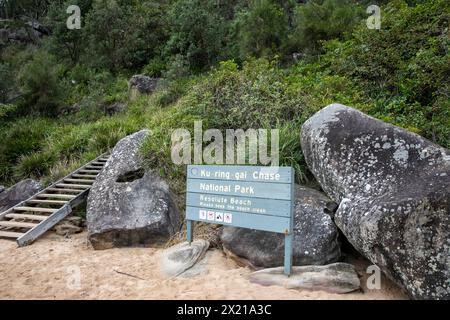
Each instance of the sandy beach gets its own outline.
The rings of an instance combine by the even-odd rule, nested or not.
[[[239,266],[217,249],[210,249],[205,259],[205,271],[200,276],[169,278],[160,271],[158,257],[162,249],[148,248],[127,248],[96,251],[91,248],[86,238],[85,232],[66,238],[50,232],[30,246],[18,248],[14,241],[0,239],[0,299],[222,299],[406,299],[405,295],[390,281],[383,277],[380,290],[368,290],[365,285],[367,276],[365,272],[368,262],[360,259],[353,262],[361,278],[362,291],[345,294],[333,294],[321,291],[291,290],[276,286],[266,287],[250,283],[246,277],[252,270]]]

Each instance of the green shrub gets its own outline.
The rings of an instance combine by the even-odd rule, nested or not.
[[[168,20],[171,30],[171,34],[165,49],[166,54],[175,56],[175,62],[182,62],[193,72],[200,72],[213,65],[221,58],[225,48],[224,40],[227,33],[227,20],[218,12],[216,1],[200,0],[180,0],[173,3],[168,14]],[[176,58],[177,55],[181,55],[186,62],[185,64],[181,58]]]
[[[156,3],[143,3],[123,1],[100,0],[93,2],[93,7],[86,16],[86,24],[83,30],[87,43],[87,48],[83,58],[87,64],[100,68],[106,68],[115,72],[125,69],[140,69],[152,58],[158,56],[167,37],[167,30],[163,13],[166,9],[164,2]]]
[[[362,19],[364,11],[363,12],[362,7],[350,0],[310,0],[304,4],[300,4],[295,11],[295,26],[289,40],[289,45],[292,51],[313,54],[318,53],[321,47],[320,40],[328,40],[341,37],[346,32],[350,32]]]
[[[287,34],[287,17],[281,7],[272,0],[255,0],[250,2],[250,7],[239,12],[234,22],[236,31],[241,59],[245,59],[249,57],[270,57],[280,52],[281,45],[285,42]]]
[[[19,81],[24,100],[19,104],[19,111],[24,114],[31,112],[38,112],[47,115],[55,115],[64,98],[64,92],[59,77],[61,70],[61,66],[57,64],[56,59],[46,51],[42,50],[37,50],[30,61],[20,70]]]
[[[24,155],[19,159],[19,163],[15,166],[14,170],[14,174],[16,178],[21,179],[29,177],[34,177],[36,178],[48,173],[49,169],[56,163],[57,157],[55,153],[45,151],[43,152],[38,152],[32,153],[28,155]]]
[[[166,64],[160,57],[156,57],[152,59],[151,59],[143,69],[143,73],[149,76],[154,77],[161,77],[163,73],[166,69]]]
[[[348,41],[332,41],[325,44],[326,53],[322,59],[323,66],[332,72],[353,79],[376,105],[369,112],[377,117],[381,117],[405,128],[412,128],[426,137],[446,147],[450,147],[449,126],[450,111],[448,100],[450,94],[449,75],[450,74],[448,28],[450,17],[450,3],[444,0],[429,0],[414,6],[408,6],[404,1],[396,0],[390,2],[382,12],[382,23],[381,30],[370,30],[363,26],[356,29]]]

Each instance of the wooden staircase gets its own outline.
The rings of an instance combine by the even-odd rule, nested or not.
[[[16,239],[19,246],[23,246],[28,245],[71,213],[72,209],[84,201],[96,177],[100,172],[108,160],[109,153],[105,153],[34,195],[28,199],[19,203],[0,214],[0,237]]]

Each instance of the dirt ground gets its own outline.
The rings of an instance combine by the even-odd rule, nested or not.
[[[353,261],[361,278],[363,289],[359,292],[344,294],[335,294],[319,291],[292,290],[274,286],[266,287],[250,283],[245,277],[252,271],[247,268],[239,267],[233,260],[229,259],[219,250],[211,250],[208,254],[205,273],[191,278],[168,278],[160,272],[158,254],[161,249],[147,248],[127,248],[96,251],[91,248],[86,239],[86,232],[69,237],[68,239],[50,232],[30,246],[18,248],[14,241],[0,239],[0,299],[406,299],[405,295],[391,282],[383,277],[380,290],[368,290],[365,284],[368,275],[365,271],[368,265],[367,261],[361,259]]]

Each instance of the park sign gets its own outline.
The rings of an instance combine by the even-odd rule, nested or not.
[[[191,244],[193,233],[193,222],[197,221],[280,233],[285,234],[285,248],[284,271],[286,275],[290,275],[292,263],[293,217],[294,181],[294,170],[290,167],[265,166],[192,165],[187,165],[186,217],[187,231],[187,240]]]

